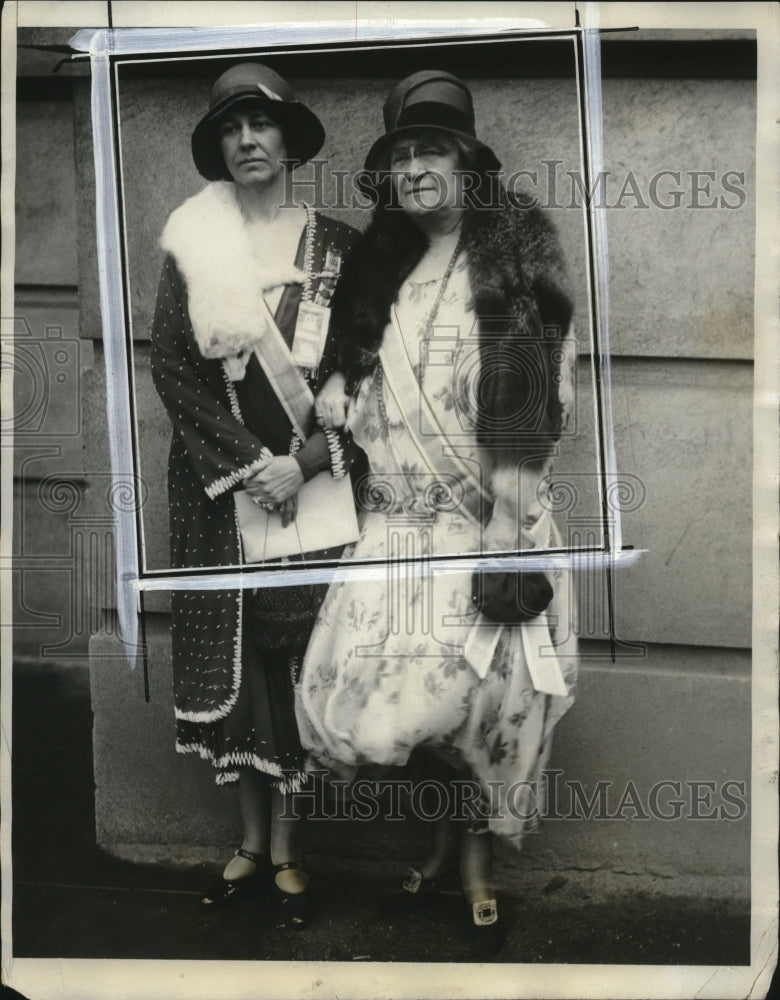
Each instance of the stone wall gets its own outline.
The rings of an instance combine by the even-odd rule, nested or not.
[[[13,635],[15,656],[73,663],[87,658],[89,635],[101,624],[90,617],[88,596],[80,562],[85,543],[84,502],[88,482],[83,453],[83,379],[93,364],[93,343],[81,338],[79,321],[75,159],[71,81],[66,78],[50,85],[52,59],[20,50],[16,148],[16,247],[14,325],[16,342],[14,372],[15,436],[14,465],[14,566]]]

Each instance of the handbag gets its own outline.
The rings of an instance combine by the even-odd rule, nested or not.
[[[553,588],[544,572],[534,570],[529,572],[477,570],[472,575],[472,602],[483,615],[494,622],[509,625],[519,625],[536,617],[546,610],[554,596]]]

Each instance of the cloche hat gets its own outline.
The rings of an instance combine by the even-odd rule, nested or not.
[[[288,154],[294,165],[305,163],[318,153],[324,141],[325,133],[319,118],[305,105],[297,100],[289,84],[270,68],[258,63],[248,62],[235,65],[222,74],[212,86],[208,111],[195,127],[192,136],[192,153],[196,168],[208,180],[231,179],[221,152],[217,126],[222,116],[237,104],[248,100],[259,101],[283,130]]]
[[[491,149],[476,137],[474,110],[471,94],[467,86],[451,73],[434,70],[423,70],[408,76],[393,87],[383,108],[385,132],[371,147],[365,161],[365,171],[381,171],[387,169],[387,155],[392,144],[397,138],[422,127],[441,130],[460,139],[467,147],[476,152],[485,170],[496,171],[500,169],[500,162]]]

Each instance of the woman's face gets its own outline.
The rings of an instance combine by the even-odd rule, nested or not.
[[[439,212],[448,212],[463,205],[464,178],[463,173],[464,167],[460,150],[455,140],[445,133],[434,129],[421,129],[396,140],[389,151],[389,166],[400,207],[409,215],[418,216]]]
[[[223,157],[228,170],[236,184],[247,187],[265,186],[284,173],[285,167],[281,161],[288,156],[281,128],[260,104],[239,104],[219,122],[218,131]]]

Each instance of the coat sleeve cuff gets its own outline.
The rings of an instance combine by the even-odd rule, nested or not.
[[[212,500],[234,488],[246,478],[265,466],[272,455],[264,448],[264,453],[259,459],[212,482],[205,490],[208,497]]]
[[[331,472],[334,479],[342,478],[346,475],[348,470],[345,459],[345,454],[341,435],[335,430],[329,429],[324,431],[330,455]]]
[[[299,464],[305,482],[309,481],[318,473],[327,469],[329,465],[329,452],[325,437],[321,431],[315,431],[302,446],[293,452],[293,456]]]

